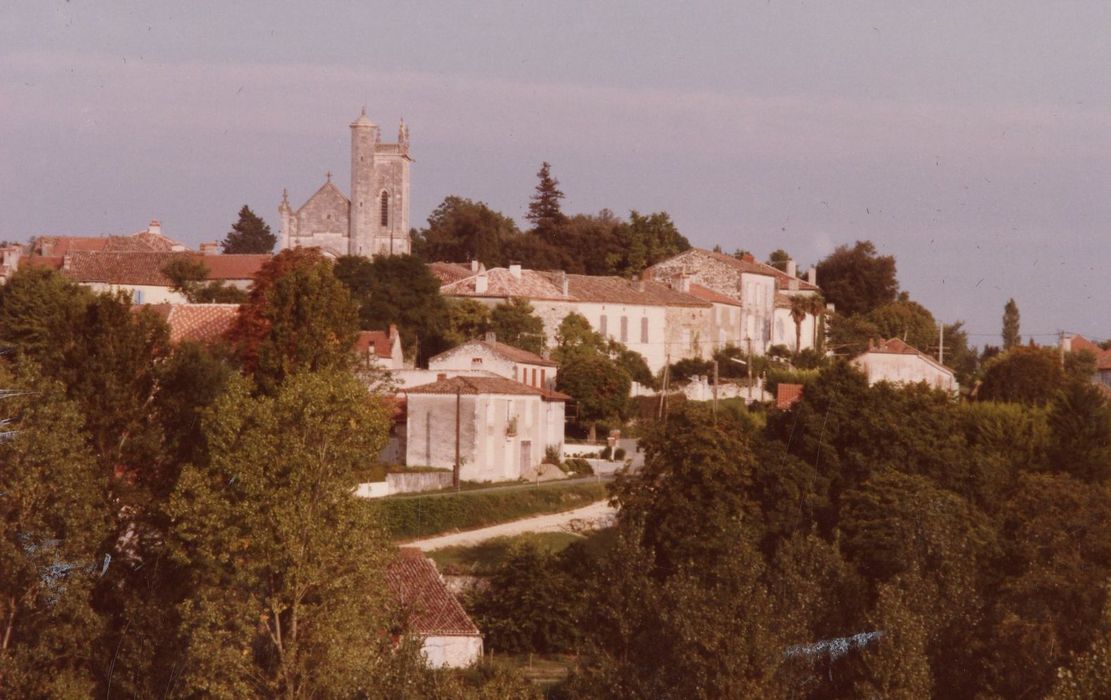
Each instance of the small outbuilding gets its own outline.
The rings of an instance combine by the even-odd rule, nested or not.
[[[426,557],[420,549],[415,547],[401,547],[398,557],[389,564],[386,574],[387,584],[391,593],[400,606],[407,623],[409,633],[420,638],[423,654],[430,668],[463,668],[475,664],[483,656],[483,640],[480,632],[453,594],[449,591],[434,562]]]
[[[911,384],[924,382],[931,387],[950,393],[956,393],[959,388],[953,371],[933,358],[919,351],[898,338],[893,338],[877,344],[870,343],[868,350],[853,360],[853,364],[867,375],[870,385],[883,381],[895,384]]]

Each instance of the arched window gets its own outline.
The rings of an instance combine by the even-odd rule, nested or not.
[[[389,192],[383,191],[380,196],[380,222],[381,226],[386,227],[389,225]]]

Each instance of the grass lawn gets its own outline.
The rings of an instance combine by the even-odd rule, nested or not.
[[[442,573],[453,575],[463,575],[486,576],[491,575],[501,561],[505,559],[511,548],[520,544],[528,543],[545,552],[554,553],[561,551],[573,543],[583,541],[587,538],[577,534],[558,532],[528,533],[511,537],[503,537],[495,538],[473,546],[454,546],[428,552],[427,556],[434,560]]]
[[[435,492],[425,495],[405,495],[364,501],[365,507],[374,509],[387,531],[395,540],[410,540],[455,531],[473,529],[534,516],[576,509],[606,498],[607,486],[602,482],[584,479],[567,482],[550,482],[535,486],[523,485],[454,493]]]

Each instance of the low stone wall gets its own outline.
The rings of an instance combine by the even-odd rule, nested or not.
[[[388,487],[386,482],[366,482],[358,485],[355,491],[355,496],[361,498],[380,498],[389,495]]]
[[[568,443],[564,442],[562,451],[564,458],[579,457],[590,454],[597,454],[606,448],[606,443],[593,444],[575,443]]]
[[[389,494],[409,493],[438,490],[452,486],[452,473],[447,471],[438,471],[436,472],[419,472],[393,473],[387,474],[386,481]]]

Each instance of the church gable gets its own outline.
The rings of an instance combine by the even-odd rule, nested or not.
[[[297,212],[296,215],[299,238],[320,235],[338,235],[347,236],[349,229],[349,201],[329,179]]]

